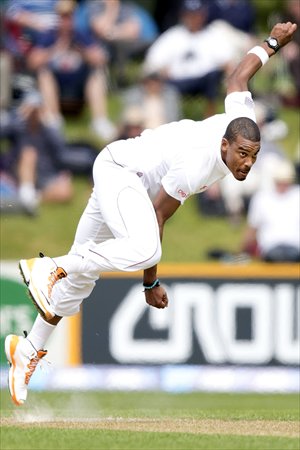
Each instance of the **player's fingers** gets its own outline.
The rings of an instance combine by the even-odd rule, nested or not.
[[[168,306],[168,298],[166,297],[164,297],[161,302],[162,306],[162,308],[164,308]]]
[[[297,24],[295,23],[293,23],[291,27],[292,34],[293,33],[297,30]]]

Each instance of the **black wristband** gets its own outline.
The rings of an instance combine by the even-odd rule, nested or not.
[[[158,278],[153,282],[153,283],[149,285],[150,284],[143,283],[143,286],[145,290],[150,290],[156,287],[160,286],[160,282]]]

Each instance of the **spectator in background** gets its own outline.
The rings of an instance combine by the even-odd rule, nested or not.
[[[56,0],[8,0],[5,5],[4,24],[3,30],[4,34],[4,45],[7,51],[9,51],[14,60],[16,70],[26,70],[26,59],[30,50],[37,40],[40,33],[55,29],[57,25],[57,15],[55,10]]]
[[[123,110],[134,107],[142,110],[144,128],[154,128],[168,122],[176,121],[180,120],[182,116],[181,107],[181,97],[176,88],[166,83],[165,81],[159,72],[149,72],[144,71],[140,82],[125,91],[123,97]]]
[[[168,82],[175,86],[182,94],[201,95],[206,99],[205,117],[216,113],[216,103],[223,75],[226,69],[233,61],[236,56],[235,39],[229,39],[224,36],[224,27],[216,27],[212,24],[207,25],[208,11],[208,4],[202,0],[184,0],[180,16],[181,23],[168,29],[154,42],[147,52],[144,65],[148,71],[160,71]],[[241,45],[238,40],[237,45]]]
[[[247,220],[248,224],[242,246],[242,250],[253,257],[257,257],[268,262],[300,262],[300,228],[299,230],[300,216],[299,212],[300,206],[300,186],[295,184],[295,173],[293,165],[289,162],[281,163],[276,166],[273,176],[274,187],[268,190],[260,190],[251,198]]]
[[[16,112],[11,115],[9,123],[1,129],[1,138],[12,138],[11,146],[8,152],[1,154],[1,187],[16,186],[15,197],[11,203],[21,207],[24,211],[31,215],[35,214],[40,202],[48,202],[63,203],[71,200],[73,193],[72,179],[70,173],[64,170],[61,165],[62,153],[66,151],[62,135],[56,130],[44,124],[41,98],[37,92],[31,91],[26,94]]]
[[[21,78],[23,83],[33,83],[33,77],[28,73],[27,66],[27,58],[30,51],[40,33],[54,29],[57,25],[57,15],[55,9],[56,0],[3,0],[0,5],[0,36],[1,42],[0,65],[0,84],[1,98],[0,103],[1,125],[5,124],[9,121],[8,112],[14,105]]]
[[[75,28],[74,13],[76,5],[73,0],[58,0],[55,7],[59,17],[58,27],[41,36],[28,56],[28,67],[36,73],[39,88],[44,101],[45,114],[50,125],[58,127],[62,124],[61,107],[71,112],[81,107],[85,97],[89,106],[92,118],[92,127],[95,133],[104,141],[109,141],[115,137],[116,129],[114,125],[107,117],[107,100],[106,73],[108,58],[106,50],[97,43],[91,34],[84,35]]]
[[[141,46],[149,45],[147,44],[157,37],[158,31],[156,24],[149,13],[143,8],[133,2],[122,2],[119,0],[88,0],[87,5],[90,15],[90,22],[93,30],[98,36],[111,42],[120,41],[134,42]]]
[[[125,2],[118,0],[87,0],[86,7],[88,11],[89,22],[92,30],[101,40],[105,41],[111,50],[113,56],[113,60],[117,67],[119,82],[123,83],[125,76],[125,65],[129,57],[143,53],[156,38],[158,35],[158,28],[153,18],[143,7],[132,2]]]
[[[145,128],[143,111],[141,107],[135,105],[131,106],[128,106],[123,112],[119,127],[119,133],[118,138],[119,140],[123,139],[127,139],[134,138],[140,135]]]

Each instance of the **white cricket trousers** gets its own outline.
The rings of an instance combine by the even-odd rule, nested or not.
[[[101,272],[116,271],[135,271],[148,268],[158,263],[161,257],[161,246],[158,223],[153,205],[141,180],[136,173],[119,165],[113,161],[107,147],[96,158],[93,169],[94,186],[91,196],[78,224],[74,242],[69,255],[82,255],[86,262],[82,271],[68,274],[68,276],[55,285],[52,298],[54,310],[57,315],[63,316],[72,315],[78,312],[81,302],[90,295]]]

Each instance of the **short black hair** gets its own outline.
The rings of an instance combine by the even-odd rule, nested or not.
[[[225,132],[224,136],[228,141],[230,143],[234,142],[239,135],[250,141],[255,142],[259,142],[261,137],[260,136],[260,131],[256,123],[251,119],[247,117],[240,117],[231,121],[228,125]]]

